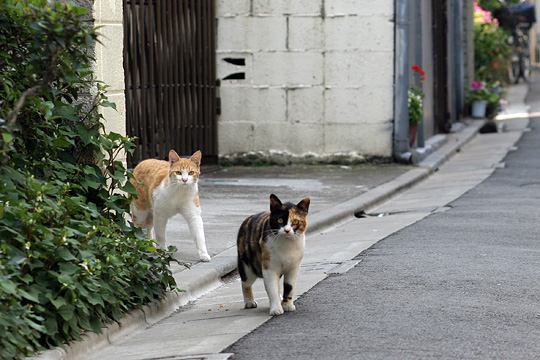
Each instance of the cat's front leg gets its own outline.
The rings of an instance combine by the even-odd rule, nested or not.
[[[211,259],[206,247],[204,230],[202,218],[200,214],[194,211],[191,213],[189,213],[184,216],[189,225],[190,231],[195,240],[198,253],[200,260],[204,262],[209,262]]]
[[[156,238],[156,240],[160,248],[165,249],[166,245],[166,226],[169,218],[163,215],[164,214],[154,213],[154,234]]]
[[[272,316],[276,315],[280,315],[284,313],[280,300],[279,293],[279,278],[278,274],[274,271],[270,270],[263,270],[263,278],[266,291],[269,298],[270,306],[269,315]]]
[[[282,306],[285,312],[290,312],[296,310],[293,298],[296,285],[297,277],[299,269],[299,266],[298,266],[284,274],[284,288]]]

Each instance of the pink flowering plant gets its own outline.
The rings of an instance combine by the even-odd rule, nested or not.
[[[510,58],[511,50],[509,43],[509,34],[499,26],[497,21],[489,10],[495,8],[493,4],[488,1],[474,1],[474,49],[475,77],[490,82],[497,82],[506,83],[508,75],[508,59]]]
[[[489,103],[497,103],[499,100],[499,95],[488,88],[484,82],[474,80],[470,85],[467,95],[467,100],[470,104],[476,101],[486,101]]]

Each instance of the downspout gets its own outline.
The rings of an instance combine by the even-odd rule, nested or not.
[[[408,141],[408,127],[409,129],[407,96],[409,87],[408,66],[409,48],[408,50],[409,16],[409,0],[395,0],[394,3],[396,15],[395,16],[395,70],[394,103],[394,126],[393,153],[394,161],[402,163],[412,163],[412,154],[410,151]]]
[[[415,0],[415,30],[416,36],[415,63],[423,67],[423,52],[422,19],[422,0]],[[425,148],[424,119],[418,124],[417,131],[417,137],[416,139],[418,148]],[[419,79],[416,85],[422,89],[422,81]]]

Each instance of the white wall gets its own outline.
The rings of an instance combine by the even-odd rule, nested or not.
[[[96,44],[95,52],[96,58],[95,71],[97,78],[109,86],[107,92],[110,101],[115,102],[117,110],[110,108],[105,108],[99,109],[105,119],[105,126],[107,130],[126,135],[126,127],[124,86],[123,53],[123,28],[122,24],[123,16],[122,0],[95,0],[94,7],[94,12],[95,26],[101,27],[98,30],[100,43]]]
[[[298,155],[306,152],[325,153],[356,151],[366,155],[390,156],[392,151],[394,39],[394,0],[217,0],[218,26],[218,74],[220,78],[237,71],[246,71],[246,80],[224,80],[221,87],[222,111],[218,124],[219,150],[221,154],[262,150],[287,150]],[[234,66],[221,60],[226,57],[245,58],[246,66]]]

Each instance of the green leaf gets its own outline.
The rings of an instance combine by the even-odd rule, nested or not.
[[[22,297],[26,298],[26,299],[36,303],[39,303],[39,294],[34,292],[31,293],[21,289],[19,289],[18,292]]]
[[[67,304],[57,309],[58,314],[66,321],[70,321],[73,317],[74,313],[74,307],[71,305]]]
[[[15,291],[17,287],[15,283],[9,280],[0,280],[0,288],[4,291],[9,294],[14,294],[17,292]]]
[[[58,331],[58,324],[55,318],[54,317],[50,317],[45,320],[45,324],[46,332],[49,336],[51,336],[55,335]]]
[[[72,263],[61,263],[59,267],[62,274],[63,275],[71,276],[80,271],[81,269],[80,267]]]
[[[11,143],[12,139],[13,139],[13,135],[11,133],[7,132],[3,132],[2,135],[3,141],[6,143]]]
[[[90,321],[90,326],[92,330],[96,333],[101,333],[102,323],[98,318],[91,318]]]
[[[107,100],[105,100],[100,103],[100,105],[103,107],[107,107],[112,108],[116,110],[117,110],[116,108],[116,104]]]
[[[66,248],[64,247],[62,247],[57,250],[57,255],[62,259],[66,261],[77,260],[77,258]]]
[[[51,302],[54,306],[57,309],[67,304],[65,299],[62,297],[58,297],[50,300]]]

